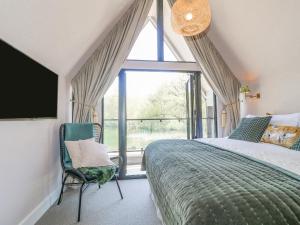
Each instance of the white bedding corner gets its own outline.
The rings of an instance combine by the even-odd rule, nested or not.
[[[272,164],[297,174],[300,175],[300,152],[298,151],[291,150],[287,148],[276,145],[263,143],[256,143],[236,140],[225,138],[203,138],[201,139],[195,139],[198,141],[209,144],[229,150],[233,152],[240,153]]]

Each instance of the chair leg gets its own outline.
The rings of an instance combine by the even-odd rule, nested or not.
[[[63,178],[64,174],[62,176],[62,185],[59,198],[57,204],[57,205],[61,205],[60,204],[62,200],[63,195],[64,187],[66,180],[68,177],[68,175],[65,176],[65,178]]]
[[[83,188],[85,184],[86,183],[83,183],[80,188],[79,201],[78,212],[78,216],[77,221],[80,222],[81,212],[81,202],[82,198]]]
[[[119,191],[121,198],[122,199],[123,199],[123,195],[119,185],[117,176],[115,175],[114,177]]]

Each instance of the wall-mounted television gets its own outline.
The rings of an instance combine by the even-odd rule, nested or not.
[[[38,118],[56,118],[57,116],[58,80],[58,76],[53,72],[14,48],[0,39],[0,119],[15,119]]]

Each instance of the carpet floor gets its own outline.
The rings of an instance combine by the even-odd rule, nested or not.
[[[69,188],[64,194],[62,203],[58,206],[55,203],[35,225],[69,225],[73,224],[84,225],[162,225],[157,216],[155,207],[151,199],[149,183],[146,179],[136,179],[134,180],[123,180],[119,182],[125,199],[121,200],[116,184],[114,181],[109,182],[98,189],[97,185],[92,185],[87,188],[83,195],[82,202],[81,220],[80,224],[76,222],[77,218],[78,201],[79,195],[78,189],[73,189]]]

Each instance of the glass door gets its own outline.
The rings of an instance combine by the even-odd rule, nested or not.
[[[126,71],[123,75],[122,82],[127,83],[124,85],[126,92],[126,121],[126,136],[122,147],[125,151],[126,165],[123,169],[126,175],[138,175],[145,174],[141,170],[142,157],[145,149],[148,144],[154,141],[162,139],[187,139],[187,108],[185,86],[190,77],[189,73],[177,72],[164,72]]]
[[[187,113],[187,121],[188,135],[188,139],[203,138],[207,138],[218,137],[217,136],[216,98],[215,94],[206,80],[200,73],[190,73],[190,79],[186,83],[186,91]]]
[[[104,144],[108,145],[111,156],[121,155],[123,159],[120,169],[121,178],[145,175],[141,168],[142,159],[146,146],[151,142],[162,139],[191,139],[205,137],[215,137],[216,131],[215,96],[207,82],[201,74],[196,72],[178,72],[158,71],[122,70],[116,80],[105,95],[103,107],[104,116],[103,120],[104,128]]]

